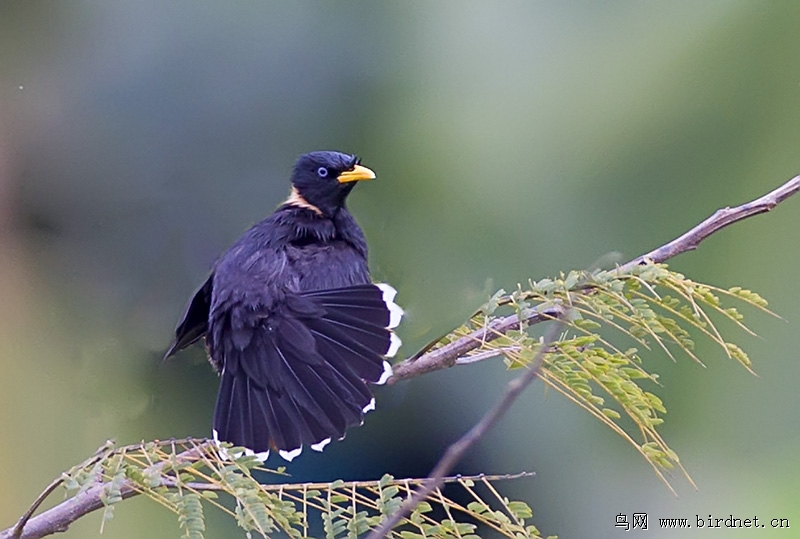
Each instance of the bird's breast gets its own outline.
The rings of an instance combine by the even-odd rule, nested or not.
[[[286,250],[287,270],[294,274],[295,280],[299,287],[299,291],[320,290],[369,283],[370,278],[366,260],[362,255],[347,242],[337,240],[323,243],[311,243],[303,245],[287,245]]]

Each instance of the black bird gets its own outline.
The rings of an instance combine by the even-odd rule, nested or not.
[[[176,330],[174,339],[166,358],[204,337],[210,361],[221,377],[213,424],[215,439],[246,448],[263,456],[272,448],[288,461],[299,455],[304,444],[319,452],[332,439],[343,439],[347,427],[363,423],[363,416],[376,405],[367,383],[383,384],[393,372],[384,357],[392,357],[401,343],[391,330],[398,325],[403,311],[393,302],[396,291],[387,284],[372,284],[367,263],[367,247],[364,234],[344,204],[356,181],[374,179],[375,173],[362,165],[355,156],[327,150],[301,155],[293,168],[291,196],[269,217],[252,227],[216,260],[210,276],[194,296]]]

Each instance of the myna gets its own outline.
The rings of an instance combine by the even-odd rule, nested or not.
[[[245,232],[214,264],[210,276],[192,298],[175,332],[175,337],[166,358],[204,337],[209,359],[221,378],[213,421],[214,439],[249,449],[264,458],[272,448],[289,461],[301,453],[304,444],[319,452],[333,439],[342,439],[348,426],[363,424],[364,415],[376,406],[368,384],[383,384],[393,372],[385,358],[394,356],[401,342],[393,332],[404,311],[393,302],[397,291],[387,284],[372,284],[367,262],[367,244],[363,233],[344,203],[357,181],[374,179],[376,175],[353,155],[331,151],[318,151],[299,156],[291,175],[291,195],[274,213]]]

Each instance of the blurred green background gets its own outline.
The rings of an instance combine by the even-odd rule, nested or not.
[[[208,435],[217,381],[199,347],[164,366],[158,364],[185,304],[219,252],[286,197],[288,173],[296,155],[316,148],[357,152],[380,179],[359,187],[349,201],[370,242],[374,277],[396,285],[408,315],[401,329],[405,355],[464,320],[495,289],[585,266],[614,250],[626,260],[675,237],[719,208],[758,197],[800,171],[800,5],[793,2],[386,2],[134,2],[1,0],[0,22],[0,529],[13,524],[52,477],[87,457],[109,437],[122,442]],[[674,269],[721,286],[740,285],[761,292],[786,322],[743,308],[759,339],[728,329],[752,356],[759,377],[752,377],[706,342],[698,350],[708,368],[654,354],[648,357],[664,384],[661,394],[669,411],[663,433],[699,486],[697,492],[677,473],[675,498],[622,439],[538,383],[459,467],[460,473],[535,471],[537,477],[502,485],[505,494],[530,501],[540,530],[566,538],[627,536],[613,525],[617,513],[649,512],[649,537],[673,536],[657,527],[657,517],[729,516],[790,519],[792,529],[730,532],[725,536],[800,537],[800,366],[797,349],[800,332],[800,199],[789,200],[771,214],[745,221],[714,236],[698,250],[671,261]],[[498,361],[440,372],[378,391],[379,406],[366,423],[320,455],[304,455],[288,468],[297,480],[425,475],[446,445],[467,430],[498,397],[510,375]],[[179,537],[176,518],[150,502],[138,498],[122,504],[105,537]],[[240,536],[231,523],[209,510],[209,537]],[[75,524],[66,537],[96,537],[101,519],[96,514]],[[706,537],[708,531],[692,529],[681,537]]]

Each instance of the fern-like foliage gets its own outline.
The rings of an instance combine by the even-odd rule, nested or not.
[[[533,281],[511,293],[501,290],[465,324],[438,342],[433,349],[491,326],[491,322],[499,316],[515,312],[520,318],[520,329],[492,336],[459,361],[464,363],[497,355],[505,356],[508,368],[526,367],[542,346],[548,346],[539,376],[546,384],[588,412],[633,445],[652,466],[655,472],[671,489],[664,472],[677,466],[691,480],[676,454],[657,432],[667,410],[656,393],[658,375],[643,366],[641,352],[658,348],[674,361],[680,352],[702,365],[695,353],[695,335],[707,338],[718,345],[726,355],[751,372],[751,360],[740,347],[724,338],[712,318],[729,320],[748,333],[753,334],[743,323],[743,317],[735,307],[723,303],[736,300],[770,314],[765,300],[754,292],[736,287],[727,290],[693,281],[663,265],[647,264],[623,272],[618,270],[583,272],[574,271],[557,279]],[[559,317],[568,329],[555,343],[544,343],[533,335],[526,323],[533,316]],[[631,419],[634,429],[621,419],[623,415]],[[619,345],[627,339],[629,346]]]
[[[751,373],[751,360],[741,348],[724,338],[716,323],[725,319],[752,335],[738,310],[727,303],[737,301],[770,314],[766,301],[756,293],[736,287],[726,290],[691,280],[663,265],[647,264],[624,270],[576,272],[519,286],[513,293],[499,292],[466,323],[424,349],[432,351],[458,339],[482,339],[458,364],[503,355],[509,369],[525,368],[543,351],[539,376],[543,382],[591,414],[633,445],[670,489],[665,473],[677,467],[691,480],[676,454],[658,433],[667,410],[658,395],[658,375],[643,363],[643,353],[659,349],[673,360],[682,354],[702,364],[695,352],[695,337],[707,338]],[[297,484],[286,481],[285,469],[268,470],[254,457],[244,455],[242,448],[220,448],[211,441],[186,439],[118,447],[109,441],[94,457],[64,474],[61,481],[76,497],[100,487],[99,498],[104,506],[103,525],[113,517],[116,502],[135,494],[145,495],[176,514],[184,538],[201,539],[205,532],[205,510],[212,508],[230,515],[249,536],[284,535],[298,539],[321,533],[328,539],[362,537],[398,508],[424,480],[395,479],[387,475],[378,481]],[[516,476],[450,477],[450,487],[466,492],[471,500],[465,506],[437,490],[389,533],[399,539],[443,538],[473,539],[488,529],[509,539],[542,538],[538,530],[529,521],[533,514],[527,503],[506,499],[495,489],[495,482]],[[543,343],[528,322],[557,317],[566,329],[557,340]],[[273,484],[263,484],[252,475],[256,470],[279,477]],[[511,331],[493,331],[514,326]]]
[[[103,485],[104,524],[112,517],[115,504],[123,498],[123,490],[144,495],[176,514],[184,538],[199,539],[204,537],[206,508],[214,508],[230,515],[249,535],[256,534],[265,537],[284,535],[297,539],[311,537],[314,530],[323,532],[326,539],[357,538],[376,527],[385,516],[393,513],[424,479],[396,479],[388,475],[376,481],[288,484],[284,469],[268,470],[252,456],[229,457],[241,453],[241,448],[228,448],[225,456],[212,441],[185,439],[117,447],[110,441],[91,459],[62,475],[66,489],[76,495],[98,485]],[[428,538],[455,539],[476,539],[479,529],[492,530],[501,536],[517,539],[542,539],[539,530],[529,522],[533,512],[527,504],[503,497],[494,486],[497,481],[530,476],[525,473],[512,476],[449,477],[448,484],[467,493],[472,502],[463,505],[440,491],[419,506],[391,532],[392,537],[405,539]],[[254,470],[280,479],[280,484],[264,484],[253,477]]]

